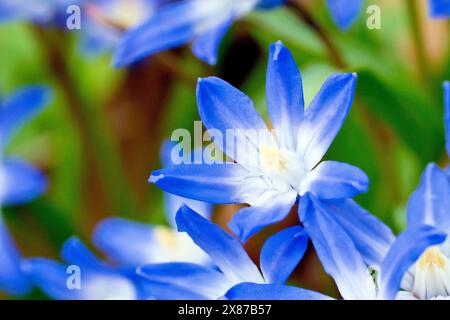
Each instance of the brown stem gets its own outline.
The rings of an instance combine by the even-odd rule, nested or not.
[[[325,31],[317,22],[314,18],[301,2],[297,0],[287,0],[287,6],[291,8],[299,18],[313,30],[319,37],[328,50],[330,57],[335,65],[340,68],[344,69],[347,66],[343,59],[338,50]]]

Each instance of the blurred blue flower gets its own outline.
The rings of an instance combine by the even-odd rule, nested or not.
[[[18,158],[8,157],[4,156],[6,146],[13,134],[27,121],[39,112],[49,101],[50,93],[48,89],[44,87],[33,86],[35,87],[27,87],[17,91],[10,96],[0,100],[0,206],[7,206],[23,204],[30,201],[39,196],[46,190],[47,184],[46,177],[39,171],[29,164]],[[30,288],[28,282],[20,272],[20,254],[7,228],[0,211],[0,290],[4,290],[13,295],[21,295],[27,293]]]
[[[216,64],[219,46],[222,39],[233,22],[255,9],[264,8],[271,8],[283,4],[286,0],[211,0],[207,1],[199,0],[181,0],[163,7],[152,17],[140,26],[130,31],[121,42],[115,54],[114,65],[119,67],[131,64],[155,53],[182,45],[194,40],[193,53],[202,60],[210,64]]]
[[[155,53],[183,45],[193,41],[192,51],[198,58],[211,65],[216,64],[221,40],[234,22],[255,9],[270,9],[285,4],[286,0],[211,0],[207,1],[199,0],[182,0],[163,7],[153,16],[143,24],[129,32],[122,40],[115,54],[114,65],[118,67],[129,65]],[[327,4],[334,21],[342,29],[348,29],[357,17],[361,9],[362,0],[327,0]]]
[[[26,260],[22,262],[22,270],[28,277],[32,284],[40,288],[45,294],[54,299],[69,300],[132,300],[142,298],[143,292],[135,275],[134,268],[116,267],[102,262],[77,238],[71,238],[64,245],[61,254],[66,263],[61,263],[51,260],[43,258],[34,258]]]
[[[288,228],[269,238],[265,243],[261,252],[260,260],[261,272],[252,261],[239,241],[228,234],[218,226],[210,222],[188,207],[184,205],[177,213],[176,219],[179,232],[186,232],[201,249],[208,254],[217,268],[213,268],[189,263],[169,263],[145,265],[138,269],[138,273],[144,281],[143,285],[150,292],[155,292],[155,299],[217,299],[223,297],[231,299],[237,298],[242,286],[247,286],[253,284],[264,284],[275,291],[281,292],[278,298],[301,299],[309,298],[320,299],[322,295],[298,288],[287,287],[283,285],[304,255],[308,242],[308,237],[301,227],[297,226]]]
[[[450,0],[429,0],[430,13],[431,17],[436,18],[449,18],[450,16]]]
[[[46,25],[52,24],[65,25],[66,10],[71,5],[80,5],[86,0],[29,0],[25,1],[9,0],[0,0],[0,23],[17,20],[30,21],[37,24]]]
[[[125,32],[130,29],[137,26],[152,16],[161,5],[168,0],[93,0],[91,1],[85,1],[83,8],[85,15],[81,32],[81,47],[83,52],[89,55],[94,55],[113,50],[119,43]]]
[[[155,171],[149,179],[164,191],[188,198],[216,204],[247,203],[250,207],[241,209],[233,218],[229,226],[237,236],[244,241],[262,228],[282,220],[287,216],[299,197],[309,192],[322,199],[348,198],[367,191],[369,182],[364,172],[351,165],[330,161],[319,163],[339,131],[352,105],[356,81],[356,74],[337,74],[330,77],[307,109],[304,106],[301,75],[288,49],[279,42],[271,46],[267,78],[267,97],[268,109],[275,133],[269,131],[248,97],[226,82],[214,77],[199,80],[197,91],[197,98],[200,116],[206,129],[220,132],[224,138],[228,129],[242,135],[239,143],[227,143],[223,148],[227,156],[235,160],[235,163],[191,164],[182,164]],[[261,139],[252,135],[256,131]]]
[[[331,15],[333,19],[336,24],[340,29],[345,30],[349,29],[352,24],[354,23],[358,16],[361,11],[363,0],[326,0],[327,5],[329,9]]]
[[[63,247],[62,256],[66,264],[42,258],[30,259],[24,263],[24,270],[30,276],[32,283],[42,289],[46,294],[55,299],[144,299],[152,298],[153,294],[140,285],[135,273],[137,267],[146,264],[173,262],[188,262],[209,266],[213,265],[208,256],[184,233],[180,233],[175,230],[175,215],[179,208],[186,204],[195,207],[207,219],[211,218],[212,206],[201,202],[165,194],[166,217],[170,227],[146,224],[119,218],[109,218],[102,221],[97,225],[92,237],[92,241],[96,248],[106,256],[108,263],[101,262],[76,238],[69,239]],[[79,290],[71,289],[66,285],[69,275],[66,271],[70,264],[79,266],[82,277],[80,282],[81,286]],[[170,166],[170,157],[167,153],[172,150],[167,142],[162,149],[162,162]]]
[[[106,262],[101,261],[85,246],[75,237],[69,239],[63,247],[61,256],[66,263],[60,263],[46,258],[34,258],[26,260],[22,265],[22,269],[28,276],[33,285],[37,286],[51,298],[63,300],[89,300],[124,299],[129,300],[154,298],[153,288],[142,287],[140,279],[134,274],[137,267],[144,264],[172,262],[189,262],[210,265],[210,259],[186,236],[166,227],[149,225],[118,218],[110,218],[99,223],[93,235],[93,243],[107,258]],[[79,288],[71,288],[68,284],[72,278],[68,271],[71,266],[79,269]]]

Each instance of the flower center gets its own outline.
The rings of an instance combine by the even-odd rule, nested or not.
[[[417,264],[419,269],[423,270],[426,268],[431,268],[429,267],[435,266],[441,269],[445,267],[446,263],[446,259],[437,247],[433,247],[428,249],[427,249],[420,258]]]
[[[170,229],[163,227],[155,227],[154,232],[158,242],[168,250],[174,250],[178,247],[179,243],[179,238],[177,237],[177,233]]]
[[[116,21],[120,25],[124,27],[129,28],[134,26],[140,23],[145,19],[147,15],[147,11],[143,4],[142,0],[130,0],[124,1],[122,0],[117,2],[117,4],[113,6],[109,14],[112,20]]]
[[[259,149],[259,157],[261,166],[264,171],[270,174],[277,173],[281,173],[285,169],[286,163],[286,159],[284,159],[279,149],[275,146],[261,145]]]
[[[447,258],[443,255],[438,247],[431,247],[424,252],[417,262],[415,267],[413,292],[418,298],[425,299],[440,298],[450,296],[450,266]]]
[[[144,21],[151,14],[150,9],[145,6],[141,0],[121,0],[116,2],[108,8],[104,9],[94,4],[87,5],[87,9],[90,16],[99,22],[108,26],[114,27],[120,30],[126,30]]]
[[[292,188],[299,191],[301,182],[307,173],[307,171],[302,160],[297,153],[283,148],[279,148],[275,145],[271,145],[261,144],[259,147],[259,159],[260,169],[267,179],[271,180],[274,189],[281,190],[285,190],[289,188]]]

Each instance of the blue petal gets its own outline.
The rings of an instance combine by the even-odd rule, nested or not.
[[[154,183],[164,191],[183,197],[206,202],[222,204],[231,203],[243,203],[242,199],[237,198],[237,193],[241,180],[248,173],[240,165],[234,164],[215,164],[211,165],[205,164],[194,164],[190,165],[179,165],[155,171],[151,175],[149,182]]]
[[[327,0],[327,4],[331,15],[334,21],[340,29],[345,30],[349,29],[358,16],[361,10],[363,0]]]
[[[196,0],[192,1],[183,1],[167,5],[161,9],[145,23],[127,33],[119,45],[114,58],[114,65],[119,67],[131,64],[155,53],[185,44],[192,40],[200,34],[209,30],[224,22],[222,6],[218,3],[215,5],[206,6],[202,0]]]
[[[260,206],[253,206],[244,208],[238,211],[233,217],[229,225],[230,228],[233,232],[241,241],[246,242],[249,238],[262,229],[270,225],[278,222],[284,219],[288,215],[296,200],[297,194],[293,191],[291,191],[275,198],[270,203]]]
[[[76,237],[72,237],[64,243],[61,251],[61,255],[63,259],[69,263],[89,268],[90,269],[96,269],[100,270],[104,269],[108,269],[109,267],[102,263],[92,251],[88,248]]]
[[[107,255],[109,259],[127,266],[136,266],[156,261],[156,256],[152,260],[152,256],[157,255],[156,251],[161,249],[157,244],[157,240],[152,226],[118,218],[112,218],[101,221],[97,226],[93,235],[93,241],[94,245]]]
[[[302,180],[300,195],[308,192],[315,195],[317,198],[324,199],[350,198],[362,193],[367,192],[369,187],[369,178],[363,171],[356,167],[348,164],[331,161],[324,161],[317,166],[314,170],[308,173],[303,181]]]
[[[257,8],[267,9],[271,9],[275,7],[283,5],[286,1],[287,0],[259,0],[257,6]]]
[[[162,264],[144,265],[138,269],[138,275],[145,279],[144,286],[151,296],[157,299],[216,299],[222,296],[230,286],[230,284],[223,274],[211,268],[201,267],[203,266],[187,263],[166,263]],[[160,287],[167,287],[160,292]]]
[[[439,231],[433,227],[429,226],[417,226],[412,228],[408,228],[404,233],[400,234],[385,258],[381,266],[380,273],[380,284],[379,297],[382,299],[390,300],[395,298],[400,288],[401,282],[406,272],[409,268],[422,254],[428,247],[444,242],[446,238],[446,234]]]
[[[444,94],[445,92],[444,99],[445,122],[446,142],[446,146],[448,155],[450,156],[450,81],[449,83],[448,81],[444,83]],[[450,4],[449,7],[450,9]]]
[[[348,199],[338,200],[339,201],[322,202],[322,205],[330,215],[345,231],[352,240],[358,250],[362,255],[365,261],[369,265],[380,265],[395,239],[395,237],[391,229],[381,221],[361,207],[353,200]]]
[[[41,258],[35,258],[24,261],[21,268],[33,284],[41,289],[45,294],[54,299],[69,300],[79,300],[83,298],[82,290],[72,290],[68,288],[67,283],[69,275],[67,272],[67,266],[52,260]]]
[[[357,77],[357,74],[337,74],[328,78],[310,105],[306,110],[302,124],[299,130],[298,143],[297,149],[304,157],[307,166],[310,170],[319,162],[326,152],[334,139],[340,130],[349,112],[353,102]]]
[[[207,63],[214,66],[217,62],[218,53],[220,46],[220,44],[227,31],[230,27],[233,21],[231,17],[226,22],[213,29],[206,32],[197,37],[193,44],[193,52],[198,58]]]
[[[296,139],[301,122],[303,118],[304,106],[304,102],[302,80],[299,70],[289,50],[279,41],[275,44],[271,45],[270,49],[266,85],[268,111],[274,128],[278,134],[279,143],[282,148],[286,148],[290,150],[295,150],[296,146]]]
[[[210,256],[214,264],[218,266],[227,278],[234,284],[242,282],[264,282],[258,269],[249,257],[242,245],[238,240],[233,238],[218,226],[210,222],[184,205],[179,211],[176,218],[179,232],[187,232],[194,242]]]
[[[53,3],[53,1],[49,1],[35,0],[36,1],[29,0],[25,2],[11,0],[9,1],[2,0],[0,3],[0,23],[4,23],[13,20],[30,20],[37,23],[44,23],[49,22],[49,20],[54,14],[56,4]]]
[[[374,299],[376,296],[375,285],[361,255],[355,246],[352,240],[346,233],[342,227],[338,224],[322,206],[321,202],[307,194],[300,199],[299,212],[300,218],[309,236],[324,267],[325,271],[333,277],[341,294],[344,299],[352,300],[357,299]]]
[[[449,18],[450,16],[450,0],[429,0],[430,12],[431,17],[436,18]]]
[[[51,92],[49,88],[42,86],[29,86],[17,91],[1,102],[0,107],[0,149],[4,147],[12,135],[16,132],[18,128],[31,118],[41,111],[44,106],[50,102]]]
[[[0,291],[5,291],[11,295],[24,295],[30,291],[30,285],[25,275],[20,272],[20,264],[21,256],[14,241],[9,233],[0,213]]]
[[[199,80],[197,88],[197,100],[200,116],[205,126],[208,130],[219,130],[224,138],[227,137],[226,131],[233,129],[236,136],[240,133],[236,129],[242,130],[242,138],[238,137],[238,143],[227,144],[224,151],[229,157],[238,161],[237,156],[244,156],[251,157],[256,153],[259,146],[258,137],[254,137],[249,134],[247,130],[252,130],[256,132],[267,130],[265,123],[255,109],[250,98],[227,82],[215,77],[204,78]],[[243,148],[247,147],[251,150],[244,149]]]
[[[408,227],[416,227],[422,225],[431,225],[439,228],[447,232],[450,232],[450,221],[449,217],[450,209],[450,185],[446,173],[435,164],[429,164],[423,174],[418,188],[410,197],[407,208],[407,217]]]
[[[0,165],[0,201],[4,206],[23,204],[33,200],[44,193],[47,188],[47,179],[42,173],[32,166],[21,160],[16,158],[6,158]]]
[[[235,286],[226,293],[224,297],[229,300],[333,300],[329,297],[316,292],[295,287],[275,284],[265,284],[243,283]]]
[[[208,203],[189,199],[173,195],[168,193],[164,193],[165,214],[170,225],[174,227],[176,226],[175,219],[176,213],[183,204],[191,208],[198,213],[209,220],[213,212],[213,205]]]
[[[262,272],[267,283],[277,284],[281,284],[285,283],[295,268],[301,260],[307,248],[309,238],[301,226],[295,226],[286,229],[272,236],[265,242],[261,252],[260,264]]]
[[[165,214],[170,225],[174,228],[176,228],[175,216],[180,207],[184,204],[191,208],[195,211],[203,216],[209,220],[213,212],[213,205],[209,203],[193,200],[181,197],[168,193],[164,193],[164,202]],[[176,143],[172,141],[165,141],[161,149],[161,161],[164,167],[170,167],[175,165],[172,160],[172,151]],[[191,160],[193,164],[194,158],[194,152],[192,152],[192,156]]]

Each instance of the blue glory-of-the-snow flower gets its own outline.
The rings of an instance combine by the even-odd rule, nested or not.
[[[434,18],[449,18],[450,16],[450,0],[429,0],[430,15]]]
[[[193,41],[192,51],[200,59],[209,64],[215,64],[217,60],[218,50],[222,39],[233,22],[256,9],[268,9],[277,7],[285,4],[287,0],[181,0],[163,7],[147,21],[138,27],[132,30],[124,37],[115,54],[114,64],[119,67],[131,64],[155,53],[172,48],[180,46]],[[341,29],[348,29],[360,12],[362,0],[327,0],[327,4],[334,21]]]
[[[138,273],[144,280],[143,285],[151,292],[155,292],[157,299],[216,299],[224,297],[231,299],[238,298],[231,293],[244,285],[260,284],[271,289],[273,293],[280,292],[276,299],[321,299],[322,295],[310,291],[283,285],[289,276],[303,256],[308,242],[308,237],[301,227],[297,226],[288,228],[274,235],[265,242],[261,254],[260,260],[261,270],[254,264],[239,241],[228,234],[218,226],[204,218],[185,205],[178,212],[176,218],[179,231],[187,233],[197,245],[207,253],[217,268],[213,268],[189,263],[170,263],[146,265],[139,268]],[[233,291],[228,294],[229,289]]]
[[[143,298],[144,294],[142,289],[139,285],[139,280],[135,274],[134,268],[115,266],[102,262],[77,238],[73,237],[65,243],[61,252],[61,256],[66,263],[61,263],[45,258],[32,258],[23,261],[21,268],[33,285],[39,287],[45,294],[54,299],[69,300],[131,300]]]
[[[336,214],[332,209],[313,199],[308,203],[304,201],[304,207],[301,211],[306,230],[308,225],[315,227],[315,232],[309,232],[312,241],[325,268],[334,278],[344,299],[437,299],[450,297],[450,249],[449,241],[445,241],[450,230],[450,219],[448,215],[450,208],[450,186],[446,173],[434,164],[430,164],[425,170],[418,188],[412,195],[407,205],[407,217],[408,223],[406,231],[399,235],[391,245],[381,263],[377,266],[372,266],[376,273],[376,282],[372,282],[372,277],[362,256],[346,233],[337,225],[333,225],[330,216]],[[381,244],[374,239],[363,251],[368,252],[375,249]]]
[[[155,298],[155,294],[142,286],[140,280],[135,276],[135,271],[138,266],[146,264],[173,262],[184,262],[197,263],[203,265],[211,265],[210,259],[194,244],[190,238],[167,227],[149,225],[118,218],[110,218],[101,222],[97,227],[93,235],[93,243],[106,257],[108,261],[101,261],[77,238],[73,237],[64,244],[61,254],[64,263],[40,257],[25,260],[22,265],[22,269],[27,275],[32,284],[38,287],[50,297],[54,299],[65,300],[88,300],[123,299],[130,300]]]
[[[386,232],[384,238],[373,237],[373,233],[376,229],[370,226],[370,219],[363,225],[347,225],[337,223],[336,218],[347,214],[343,206],[316,200],[315,196],[307,195],[301,204],[300,213],[303,223],[325,269],[334,279],[342,297],[349,300],[371,299],[450,299],[450,249],[449,240],[445,241],[450,230],[450,219],[448,215],[450,208],[450,188],[446,174],[434,164],[430,164],[423,175],[420,185],[410,198],[407,209],[408,221],[408,228],[396,238]],[[284,292],[281,288],[275,295],[261,285],[243,286],[235,289],[234,294],[241,299],[274,299]],[[371,264],[367,262],[368,255],[377,256],[384,251],[383,256],[379,263]],[[356,236],[364,240],[364,244],[355,241]]]
[[[36,258],[28,260],[24,265],[24,269],[31,279],[33,283],[54,299],[139,299],[152,298],[152,293],[139,286],[135,276],[135,269],[141,265],[148,264],[171,262],[187,262],[211,266],[211,260],[186,234],[177,232],[175,228],[175,214],[183,204],[187,204],[200,212],[205,218],[209,219],[212,212],[212,205],[168,194],[164,194],[165,211],[169,227],[141,223],[119,218],[108,218],[99,223],[93,234],[92,241],[96,248],[107,257],[108,263],[100,262],[76,237],[68,240],[62,250],[62,256],[66,263],[60,263],[48,259]],[[80,289],[74,289],[67,286],[68,279],[75,279],[66,272],[71,264],[78,266],[81,274]],[[162,162],[170,166],[171,160],[168,154],[171,150],[169,144],[165,144],[162,153]]]
[[[299,212],[305,229],[308,233],[327,272],[334,278],[343,298],[350,299],[450,299],[450,215],[450,186],[447,174],[435,164],[429,164],[424,172],[417,190],[410,197],[407,208],[407,229],[395,239],[389,228],[368,214],[362,214],[347,200],[347,206],[342,203],[318,201],[314,196],[307,195],[301,205]],[[275,298],[280,292],[275,295],[261,286],[253,285],[240,287],[236,294],[242,299]],[[450,114],[450,84],[445,82],[445,116],[447,143],[449,138]],[[375,282],[371,281],[375,274]]]
[[[29,164],[22,160],[17,158],[4,156],[6,146],[12,136],[20,126],[36,114],[48,103],[49,97],[49,91],[46,87],[25,87],[10,96],[0,100],[0,206],[8,206],[22,204],[30,201],[42,194],[46,189],[47,181],[44,175],[39,171]],[[20,271],[20,254],[11,236],[8,231],[0,211],[0,290],[3,290],[13,295],[19,295],[27,293],[30,287],[28,282]]]
[[[304,106],[301,75],[288,49],[279,42],[271,46],[267,78],[267,103],[274,130],[270,132],[246,95],[222,80],[214,77],[200,80],[197,89],[197,98],[200,116],[206,128],[212,132],[219,132],[226,138],[228,129],[237,134],[238,143],[230,143],[229,138],[223,150],[235,163],[180,164],[153,172],[149,180],[165,191],[187,198],[218,204],[246,203],[251,206],[241,210],[233,217],[230,226],[234,233],[244,241],[264,227],[282,220],[287,216],[299,197],[308,192],[315,194],[319,199],[331,199],[352,197],[368,189],[368,178],[360,169],[347,164],[331,161],[326,161],[319,163],[339,131],[352,105],[356,81],[356,74],[337,74],[330,77],[306,110]],[[254,137],[253,132],[259,133]]]

